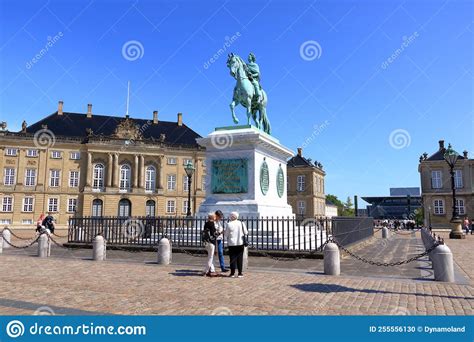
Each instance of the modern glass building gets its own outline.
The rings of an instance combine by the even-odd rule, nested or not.
[[[407,188],[390,188],[390,196],[361,197],[362,199],[368,203],[367,210],[368,216],[372,217],[375,219],[414,219],[414,211],[422,206],[420,188],[416,187],[409,187]]]

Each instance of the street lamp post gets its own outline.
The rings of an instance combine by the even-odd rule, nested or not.
[[[430,206],[428,206],[428,226],[430,231],[432,230],[431,223],[431,213],[432,207]]]
[[[188,200],[187,213],[187,217],[191,217],[192,216],[191,209],[191,191],[192,177],[194,173],[195,169],[192,163],[190,162],[189,162],[185,165],[184,169],[188,178]]]
[[[458,215],[458,212],[456,204],[456,192],[455,181],[454,174],[455,176],[454,168],[457,161],[459,157],[458,153],[452,148],[451,144],[449,144],[447,149],[444,154],[444,158],[450,168],[451,181],[452,195],[452,217],[450,222],[452,223],[452,230],[450,233],[450,239],[462,239],[466,237],[462,231],[462,227],[461,224],[462,222]]]

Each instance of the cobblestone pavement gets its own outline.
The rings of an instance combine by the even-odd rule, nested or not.
[[[346,256],[341,262],[342,275],[337,277],[322,275],[322,260],[279,261],[260,257],[249,258],[250,267],[243,279],[237,279],[220,277],[208,278],[200,276],[204,259],[175,253],[172,266],[154,265],[155,253],[134,253],[119,251],[108,251],[108,262],[94,262],[90,260],[91,250],[72,251],[65,249],[54,249],[53,258],[41,259],[32,256],[36,249],[18,250],[5,250],[0,257],[2,268],[0,279],[0,314],[33,314],[36,310],[44,311],[47,306],[57,314],[113,314],[206,315],[219,314],[250,315],[350,315],[394,314],[435,315],[474,315],[474,272],[470,258],[465,258],[469,250],[472,255],[474,236],[470,236],[465,240],[447,240],[448,245],[454,253],[459,282],[453,284],[434,282],[426,272],[427,261],[415,262],[402,267],[386,268],[367,265]],[[404,233],[390,236],[386,241],[376,237],[356,248],[350,248],[363,256],[380,261],[391,261],[405,259],[421,251],[419,235]]]

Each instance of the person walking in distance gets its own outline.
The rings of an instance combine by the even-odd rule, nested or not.
[[[215,213],[216,218],[215,222],[217,234],[217,249],[219,262],[221,270],[222,273],[228,272],[228,268],[227,270],[225,266],[224,251],[224,231],[223,222],[224,216],[221,210],[217,210]]]
[[[238,221],[239,215],[237,212],[232,212],[230,215],[230,222],[226,223],[224,234],[226,240],[229,248],[230,260],[230,266],[231,272],[229,276],[235,278],[235,270],[238,269],[238,277],[241,278],[243,277],[243,257],[245,245],[247,238],[248,232],[247,228],[244,223],[239,220]]]

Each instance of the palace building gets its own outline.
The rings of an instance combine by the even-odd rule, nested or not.
[[[41,214],[51,212],[59,226],[66,226],[69,216],[185,216],[188,205],[188,180],[183,166],[190,162],[195,166],[191,191],[191,211],[195,213],[204,199],[205,165],[204,149],[196,143],[197,133],[183,123],[183,115],[178,113],[176,122],[160,121],[156,110],[150,120],[92,114],[92,105],[88,105],[87,113],[73,113],[63,111],[63,102],[59,101],[57,111],[29,126],[24,121],[21,132],[0,131],[0,168],[2,175],[0,182],[0,223],[23,227],[34,224]]]
[[[440,139],[438,149],[432,156],[425,153],[420,156],[418,169],[421,178],[422,200],[423,204],[425,225],[435,228],[451,228],[451,223],[453,204],[450,168],[444,157],[446,150],[444,141]],[[454,183],[456,194],[456,204],[459,217],[463,218],[467,215],[471,220],[474,216],[474,159],[469,159],[468,152],[464,151],[459,157],[454,167]]]
[[[314,162],[307,158],[303,157],[302,148],[298,148],[296,155],[287,161],[287,177],[288,203],[291,205],[296,216],[300,218],[322,216],[326,216],[326,203],[324,178],[326,174],[323,170],[322,164],[318,162]]]

